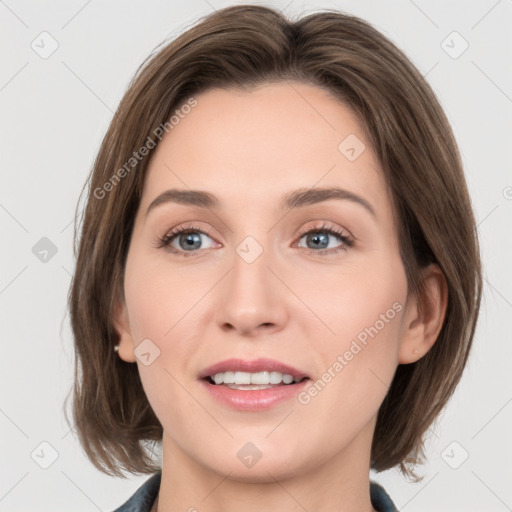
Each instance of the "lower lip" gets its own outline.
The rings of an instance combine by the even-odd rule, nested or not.
[[[212,384],[207,380],[201,379],[201,382],[216,400],[222,404],[231,408],[243,411],[260,411],[265,410],[294,397],[306,386],[310,379],[305,379],[299,383],[287,385],[278,385],[271,388],[256,390],[241,390],[233,389],[223,385],[218,385]]]

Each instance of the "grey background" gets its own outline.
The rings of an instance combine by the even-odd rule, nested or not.
[[[0,210],[2,248],[0,269],[1,345],[1,397],[0,418],[2,477],[0,481],[0,511],[110,511],[124,502],[149,476],[114,479],[96,470],[86,458],[62,414],[63,402],[72,384],[73,352],[66,299],[74,264],[72,251],[73,219],[78,197],[111,117],[137,66],[162,40],[174,38],[204,14],[236,2],[207,0],[185,2],[80,0],[18,3],[12,0],[0,0],[1,51],[0,103],[2,127]],[[510,223],[512,208],[511,138],[512,87],[511,0],[453,1],[402,0],[393,2],[363,1],[299,2],[266,2],[294,15],[332,6],[365,18],[403,49],[432,85],[448,115],[460,147],[476,215],[485,268],[484,296],[474,347],[464,378],[447,408],[431,430],[423,482],[409,483],[394,470],[370,476],[383,484],[401,511],[503,511],[512,509],[512,447],[509,434],[512,415],[511,339],[509,319],[512,313],[512,247]],[[53,54],[42,59],[41,53],[51,51],[52,39],[59,45]]]

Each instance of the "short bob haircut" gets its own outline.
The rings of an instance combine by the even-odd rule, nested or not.
[[[451,127],[433,90],[404,53],[376,29],[360,18],[330,9],[309,14],[292,21],[273,8],[253,5],[239,5],[221,9],[205,17],[173,41],[156,50],[139,66],[108,128],[82,193],[88,184],[88,196],[81,218],[75,213],[74,245],[76,266],[68,297],[76,354],[72,412],[79,440],[92,464],[108,475],[124,477],[122,471],[140,475],[158,470],[149,445],[161,442],[163,430],[145,395],[136,364],[124,363],[113,350],[119,339],[113,324],[116,303],[122,301],[124,268],[131,235],[151,155],[134,162],[133,153],[155,139],[155,135],[190,98],[210,88],[232,88],[245,91],[268,83],[296,81],[320,87],[334,95],[357,115],[377,157],[389,187],[409,294],[421,293],[421,269],[435,262],[443,272],[448,285],[448,303],[442,330],[429,352],[415,363],[399,365],[380,409],[371,449],[371,469],[382,471],[398,465],[403,475],[418,481],[413,466],[425,463],[425,435],[460,381],[471,347],[478,316],[482,290],[481,260],[474,215],[457,146]],[[78,221],[82,223],[79,244],[77,240]]]

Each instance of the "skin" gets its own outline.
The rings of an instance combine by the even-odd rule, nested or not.
[[[120,337],[119,357],[136,363],[149,401],[163,427],[162,480],[158,502],[158,511],[234,512],[270,510],[338,512],[373,511],[369,494],[370,449],[378,411],[398,366],[419,360],[433,345],[441,329],[447,302],[446,282],[438,266],[432,265],[423,272],[428,292],[418,300],[408,294],[406,276],[400,257],[391,199],[378,162],[357,119],[349,108],[320,88],[301,83],[276,82],[245,92],[216,88],[196,96],[198,104],[156,147],[150,164],[128,252],[124,284],[124,300],[118,306],[114,322]],[[403,308],[306,406],[293,399],[260,413],[234,411],[214,401],[196,378],[201,369],[230,357],[249,359],[268,356],[304,370],[315,382],[346,351],[359,333],[371,326],[397,302]],[[364,197],[376,211],[375,219],[361,205],[345,200],[332,200],[285,212],[277,208],[282,195],[295,189],[338,186]],[[150,202],[169,188],[198,189],[215,194],[223,204],[218,211],[170,203],[158,207],[145,217]],[[190,222],[209,231],[193,256],[184,257],[154,245],[173,228]],[[354,245],[335,254],[319,255],[317,246],[300,234],[320,227],[324,223],[356,238]],[[351,163],[337,148],[347,135],[355,133],[367,148]],[[247,236],[253,236],[264,252],[249,265],[235,250]],[[148,337],[161,353],[148,367],[138,360],[133,350]],[[263,454],[260,460],[249,469],[235,455],[249,441]],[[329,248],[339,248],[344,243],[334,235],[328,235]],[[176,250],[187,251],[177,236],[172,245]]]

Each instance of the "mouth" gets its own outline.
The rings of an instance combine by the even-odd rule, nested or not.
[[[232,409],[248,412],[264,411],[296,397],[308,384],[312,379],[307,373],[292,366],[273,359],[263,358],[249,361],[235,358],[231,358],[220,362],[206,368],[199,374],[199,378],[209,395],[219,403]]]
[[[309,377],[300,375],[294,376],[292,374],[265,370],[266,371],[254,372],[233,371],[219,372],[209,376],[202,378],[208,383],[215,386],[223,386],[231,389],[242,390],[258,390],[269,389],[282,386],[292,386],[309,379]]]
[[[312,379],[308,374],[291,366],[272,359],[259,359],[252,361],[246,361],[239,359],[230,359],[210,366],[200,373],[199,379],[210,397],[223,406],[243,412],[263,412],[295,398],[308,384]]]
[[[302,371],[292,366],[273,359],[263,358],[249,361],[235,358],[231,358],[212,365],[205,369],[199,374],[199,378],[214,386],[222,386],[240,390],[250,390],[267,389],[282,386],[292,386],[310,379],[309,375]]]

